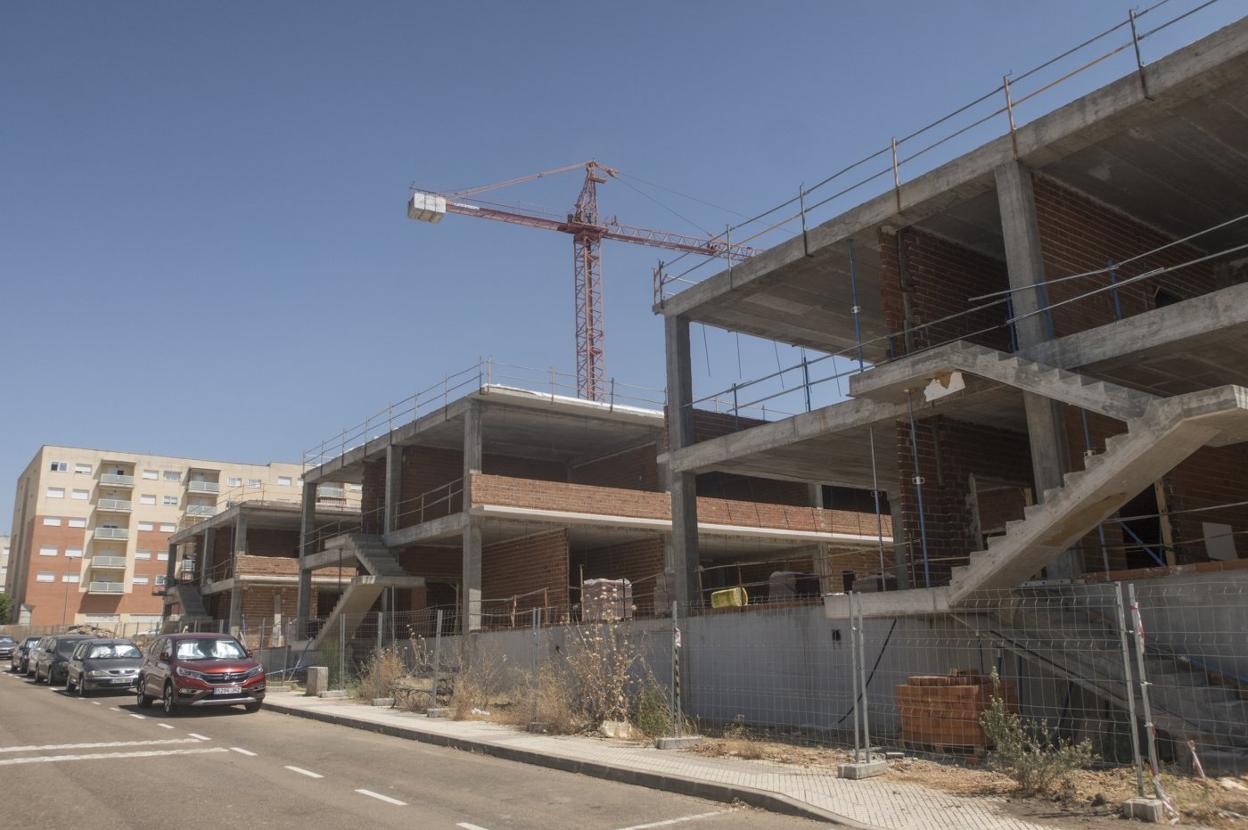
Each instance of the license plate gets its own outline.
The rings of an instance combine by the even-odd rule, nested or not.
[[[237,695],[241,694],[241,686],[234,685],[232,686],[217,687],[213,689],[213,695]]]
[[[113,678],[109,681],[115,685],[127,685],[133,682],[130,678]]]

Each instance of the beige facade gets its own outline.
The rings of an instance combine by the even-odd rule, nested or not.
[[[154,622],[160,619],[168,555],[168,538],[182,527],[202,520],[239,501],[301,502],[302,466],[277,462],[258,465],[46,445],[38,451],[18,481],[5,590],[14,598],[14,620],[40,626],[86,622],[102,623]],[[345,504],[358,499],[358,495],[344,488],[340,496]]]
[[[7,570],[10,552],[10,537],[6,535],[0,535],[0,593],[4,592],[6,588]]]

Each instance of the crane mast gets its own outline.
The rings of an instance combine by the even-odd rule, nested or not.
[[[568,233],[573,239],[573,258],[577,384],[577,396],[590,400],[602,400],[608,392],[605,359],[602,264],[600,251],[602,240],[608,239],[687,253],[741,260],[759,252],[743,245],[731,245],[724,239],[694,237],[674,232],[625,225],[612,218],[604,222],[600,217],[596,187],[619,174],[617,170],[591,160],[500,182],[444,193],[413,188],[407,206],[407,214],[410,219],[432,223],[439,223],[447,212]],[[465,202],[463,198],[561,173],[584,168],[585,178],[572,212],[563,221],[516,210]]]

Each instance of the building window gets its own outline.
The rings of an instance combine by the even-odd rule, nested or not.
[[[277,484],[280,486],[284,486],[288,487],[292,485],[292,478],[288,476],[279,476],[277,479]]]
[[[142,478],[148,480],[157,480],[159,477],[158,471],[154,470],[146,469],[142,473]]]
[[[156,505],[156,496],[153,494],[140,494],[140,504],[145,505]]]
[[[161,552],[157,554],[157,561],[168,561],[169,556],[168,552]]]
[[[60,550],[56,547],[50,547],[46,546],[44,547],[40,547],[39,552],[39,556],[56,556]]]
[[[79,489],[75,489],[70,492],[73,500],[88,500],[90,495],[89,490]]]
[[[155,577],[155,584],[159,586],[165,585],[167,581],[165,575],[159,575]]]
[[[149,577],[145,576],[139,576],[137,575],[132,578],[132,584],[137,585],[144,585],[149,584]]]
[[[163,477],[165,481],[177,482],[181,481],[181,473],[178,471],[171,471],[167,470],[163,472]]]
[[[151,552],[146,550],[137,550],[135,556],[136,559],[145,560],[151,560]]]
[[[86,518],[68,518],[68,526],[74,528],[86,528]]]
[[[76,583],[80,582],[80,575],[75,573],[73,574],[62,574],[62,582],[67,583]]]
[[[362,492],[362,485],[354,483],[349,483],[346,485],[349,492],[357,493]]]
[[[139,521],[137,527],[139,531],[150,531],[154,530],[154,524],[151,522],[147,522]]]
[[[49,487],[46,491],[46,497],[52,499],[63,499],[65,495],[65,491],[64,488],[56,487]]]
[[[65,551],[65,556],[68,558],[81,558],[83,554],[82,549],[76,548],[67,548]]]
[[[46,583],[55,582],[55,575],[49,572],[39,572],[36,577],[37,582]]]
[[[162,504],[166,506],[177,506],[179,502],[179,497],[170,495],[162,496]]]
[[[247,479],[247,487],[262,487],[262,479]]]
[[[52,461],[50,464],[50,472],[66,472],[68,469],[68,465],[66,462],[58,461]]]
[[[227,482],[229,487],[238,487],[242,486],[242,477],[228,477]]]
[[[162,523],[159,527],[160,532],[172,533],[176,531],[175,525],[170,523]]]
[[[90,475],[92,472],[92,464],[76,463],[74,470],[75,474],[81,474]]]
[[[58,527],[62,525],[62,519],[59,517],[44,517],[42,522],[44,526]]]

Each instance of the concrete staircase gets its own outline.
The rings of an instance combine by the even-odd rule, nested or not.
[[[361,533],[350,533],[335,537],[326,543],[327,549],[338,548],[343,558],[353,556],[368,573],[353,578],[325,621],[312,646],[318,649],[323,643],[340,640],[351,641],[365,616],[384,591],[389,588],[406,589],[424,587],[424,578],[409,575],[394,554],[385,545],[380,536]]]
[[[169,588],[168,593],[172,594],[182,609],[180,621],[192,620],[206,620],[210,619],[198,587],[189,583],[175,583]]]
[[[1025,598],[990,615],[955,615],[979,636],[985,636],[1042,670],[1053,673],[1114,705],[1122,714],[1128,711],[1120,637],[1116,624],[1104,612],[1086,608],[1087,598],[1044,596],[1035,604]],[[1181,765],[1191,763],[1186,741],[1193,740],[1207,774],[1239,774],[1248,769],[1248,690],[1231,681],[1218,683],[1190,659],[1150,644],[1144,660],[1149,689],[1152,718],[1162,738],[1170,742],[1169,755]],[[1127,637],[1133,676],[1137,673],[1134,639]],[[1137,713],[1142,724],[1143,716],[1139,711],[1138,677],[1134,677]]]
[[[1006,523],[1006,534],[990,539],[988,549],[969,553],[969,565],[954,567],[948,587],[863,595],[863,615],[889,616],[940,613],[974,600],[977,592],[1010,589],[1029,579],[1120,508],[1148,483],[1156,480],[1201,447],[1248,440],[1248,388],[1225,386],[1168,398],[1153,398],[1141,416],[1126,418],[1127,432],[1108,439],[1104,453],[1086,458],[1084,470],[1065,474],[1063,486],[1045,491],[1041,503],[1027,507],[1023,519]],[[825,609],[830,618],[848,617],[847,597],[835,595],[825,598]],[[1063,380],[1058,385],[1070,388],[1078,384]]]
[[[965,341],[957,341],[870,370],[850,378],[850,396],[884,400],[905,401],[905,389],[922,389],[933,379],[958,371],[1122,420],[1141,417],[1150,403],[1158,399],[1154,395],[1034,361]]]

